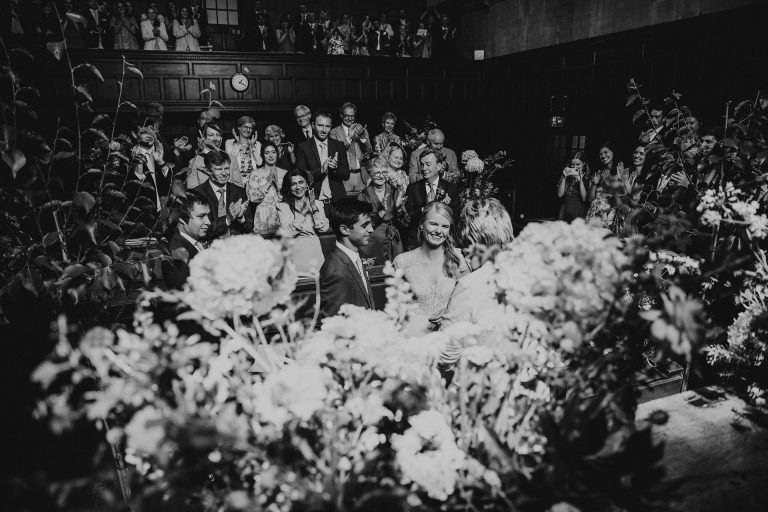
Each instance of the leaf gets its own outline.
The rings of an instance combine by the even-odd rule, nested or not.
[[[21,274],[21,281],[24,288],[31,292],[33,295],[38,296],[38,289],[39,276],[36,271],[34,275],[31,268],[27,266]],[[36,276],[38,279],[35,279]]]
[[[112,197],[124,200],[128,200],[126,194],[121,191],[117,190],[110,189],[105,192],[106,195]]]
[[[749,100],[744,100],[737,104],[737,105],[734,110],[734,115],[738,115],[739,112],[750,105],[751,101]]]
[[[15,179],[17,175],[19,170],[23,168],[27,161],[26,157],[23,152],[17,148],[9,148],[11,149],[2,152],[2,158],[5,163],[11,168],[13,178]]]
[[[128,72],[136,75],[143,79],[144,77],[143,73],[138,68],[133,66],[134,65],[128,65],[126,62],[126,71]]]
[[[99,138],[107,142],[109,142],[109,138],[107,136],[104,132],[105,131],[95,128],[88,128],[87,131],[88,132],[96,134]]]
[[[32,103],[40,98],[40,91],[36,88],[26,86],[19,89],[16,94],[16,98],[24,101],[28,103]]]
[[[646,113],[644,109],[638,109],[633,116],[633,118],[632,122],[634,123],[638,121],[643,115],[646,115]]]
[[[633,94],[629,96],[626,102],[625,106],[628,107],[635,102],[640,99],[640,96],[637,94]]]
[[[215,83],[213,81],[209,81],[209,89],[213,90],[213,91],[217,90]]]
[[[74,278],[78,277],[88,271],[88,267],[84,265],[77,263],[79,264],[74,264],[69,266],[65,268],[61,278]]]
[[[84,86],[80,85],[76,87],[76,91],[80,93],[88,102],[92,102],[94,100],[93,99],[90,93]]]
[[[59,235],[57,231],[53,231],[45,234],[42,241],[43,246],[47,248],[59,242],[60,240]]]
[[[94,127],[98,124],[102,123],[106,123],[110,125],[111,125],[111,119],[109,115],[104,114],[100,114],[94,117],[94,118],[91,122],[91,126]]]
[[[133,264],[123,261],[117,261],[113,266],[114,270],[119,274],[131,280],[134,280],[137,273],[137,269]]]
[[[200,92],[200,96],[202,96],[206,93],[210,94],[210,90],[206,88],[206,89],[201,90]]]
[[[113,254],[113,257],[117,257],[120,253],[120,249],[119,245],[115,242],[111,240],[107,242],[108,247],[110,248]]]
[[[216,100],[211,100],[210,104],[213,106],[214,105],[218,106],[222,108],[224,108],[224,105],[220,102]],[[211,109],[212,111],[215,109]]]
[[[104,78],[100,71],[93,65],[89,63],[84,63],[78,65],[73,68],[73,73],[78,74],[81,72],[92,76],[98,79],[99,81],[104,82]]]
[[[14,53],[19,53],[27,57],[31,60],[34,61],[34,57],[30,51],[25,48],[21,47],[17,47],[10,50],[10,55],[14,55]]]
[[[723,146],[731,148],[736,149],[740,148],[737,140],[732,138],[725,138],[723,141]]]
[[[134,110],[138,110],[138,107],[133,103],[129,101],[125,101],[121,103],[120,102],[119,108],[121,108],[124,106],[126,106]]]
[[[73,203],[78,206],[84,209],[87,214],[96,203],[95,199],[90,193],[82,191],[83,192],[75,192],[73,195]]]
[[[62,202],[59,200],[53,200],[43,204],[41,208],[44,209],[49,208],[53,208],[62,206]]]
[[[54,149],[58,151],[72,151],[73,149],[71,142],[69,140],[62,138],[56,138],[54,141]],[[70,153],[73,155],[75,153]]]
[[[122,231],[120,227],[114,222],[108,219],[98,219],[98,223],[106,227],[116,231]]]

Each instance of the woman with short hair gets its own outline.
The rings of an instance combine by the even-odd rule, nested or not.
[[[400,137],[393,132],[398,118],[391,112],[387,112],[382,115],[381,122],[383,131],[374,137],[374,151],[379,154],[380,154],[387,150],[392,143],[402,147],[402,141]]]
[[[238,162],[244,183],[251,172],[262,165],[261,148],[261,144],[257,138],[257,132],[255,128],[255,120],[249,116],[241,116],[237,121],[237,129],[232,131],[234,138],[226,140],[224,148],[225,152],[229,154],[231,159]]]
[[[388,181],[390,177],[390,166],[386,159],[379,157],[372,162],[369,173],[372,179],[369,185],[358,195],[357,199],[369,203],[372,207],[371,221],[374,229],[367,246],[360,247],[361,256],[365,258],[374,258],[374,264],[380,265],[387,261],[391,261],[403,251],[400,234],[394,224],[397,211],[406,196],[396,186]]]

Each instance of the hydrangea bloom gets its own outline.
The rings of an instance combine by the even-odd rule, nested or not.
[[[463,165],[466,165],[469,160],[474,158],[478,158],[478,155],[476,151],[472,150],[467,150],[461,153],[461,160]]]
[[[466,168],[467,172],[474,173],[479,173],[483,171],[485,166],[484,162],[480,158],[475,157],[468,160],[466,164]]]
[[[270,312],[277,306],[288,303],[296,282],[297,274],[286,253],[285,247],[278,242],[266,240],[256,235],[242,235],[214,241],[210,248],[202,251],[191,261],[186,300],[192,306],[212,313],[219,317],[228,317],[251,314],[260,316]]]
[[[298,364],[291,364],[271,375],[263,382],[256,384],[254,392],[254,408],[262,421],[280,426],[294,417],[303,420],[307,420],[316,412],[324,406],[324,401],[329,395],[325,372],[318,366]]]

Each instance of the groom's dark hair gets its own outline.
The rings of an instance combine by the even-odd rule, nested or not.
[[[358,220],[361,215],[371,215],[372,211],[372,207],[369,203],[352,198],[347,198],[331,203],[329,209],[329,221],[332,229],[337,238],[342,238],[340,227],[343,225],[351,228]]]

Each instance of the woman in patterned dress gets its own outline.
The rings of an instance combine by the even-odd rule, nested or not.
[[[246,190],[250,203],[247,215],[251,215],[254,220],[254,227],[253,232],[261,235],[272,234],[276,232],[280,226],[279,217],[277,211],[278,204],[282,199],[280,192],[283,185],[283,181],[287,171],[277,166],[277,146],[271,142],[267,142],[262,145],[262,152],[261,156],[264,162],[264,166],[251,172],[246,183]]]

